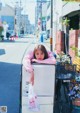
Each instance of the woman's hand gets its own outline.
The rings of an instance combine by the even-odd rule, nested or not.
[[[36,59],[32,59],[32,62],[38,62],[38,60]]]
[[[33,86],[34,84],[34,72],[31,72],[30,78],[30,82]]]

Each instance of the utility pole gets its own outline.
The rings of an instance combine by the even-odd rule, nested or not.
[[[18,10],[18,2],[15,2],[15,9],[14,7],[15,11],[15,20],[14,25],[15,23],[14,27],[15,25],[14,29],[14,32],[15,36],[18,35],[18,16],[17,18]]]
[[[22,1],[20,0],[20,16],[19,21],[20,19],[19,27],[20,25],[19,32],[20,34],[21,32],[21,19],[22,17],[21,16],[22,4],[21,5]]]
[[[51,0],[51,28],[50,41],[50,50],[53,51],[53,0]]]

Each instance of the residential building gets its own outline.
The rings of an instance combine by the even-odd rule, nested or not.
[[[0,11],[1,20],[2,22],[6,22],[7,23],[9,27],[8,28],[11,33],[13,32],[15,24],[15,23],[14,19],[15,21],[14,16],[15,18],[14,8],[10,7],[12,6],[6,5],[3,7],[3,5]]]
[[[42,31],[46,31],[46,25],[47,15],[46,11],[47,13],[47,2],[45,1],[43,2],[42,3]]]
[[[72,2],[63,2],[62,9],[62,14],[63,18],[68,17],[70,20],[69,26],[70,24],[69,29],[73,28],[71,29],[80,29],[80,2],[74,2],[76,3]],[[67,9],[67,10],[66,11],[66,9]]]
[[[21,15],[22,7],[21,7],[19,2],[16,2],[14,9],[15,9],[15,22],[16,20],[15,25],[15,31],[19,36],[21,32],[21,28],[22,30],[21,26],[22,28],[21,23],[22,19],[21,21]]]
[[[50,34],[51,24],[51,3],[49,2],[47,2],[47,14],[46,25],[47,37],[48,38],[50,38]]]
[[[73,42],[74,44],[74,46],[78,47],[78,39],[80,38],[78,38],[80,35],[80,2],[71,2],[67,1],[63,2],[62,0],[57,1],[59,0],[54,0],[54,5],[53,3],[54,7],[53,13],[54,17],[53,15],[53,21],[54,27],[53,32],[55,32],[55,36],[56,38],[55,43],[56,41],[55,45],[56,44],[55,46],[58,48],[59,52],[62,51],[64,51],[66,54],[66,47],[67,49],[68,54],[69,52],[70,46],[71,46]],[[64,22],[68,22],[66,23],[64,25]],[[74,41],[74,42],[71,41],[75,40]]]
[[[21,32],[22,34],[29,33],[30,33],[30,25],[31,27],[30,22],[28,16],[29,15],[24,14],[24,16],[22,13],[21,18]]]
[[[38,0],[37,1],[36,14],[36,18],[37,24],[36,22],[37,26],[37,31],[38,29],[41,33],[41,31],[46,31],[46,20],[47,14],[46,16],[47,8],[46,0],[45,1],[43,0],[38,1]]]

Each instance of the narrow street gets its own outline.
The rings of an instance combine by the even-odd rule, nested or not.
[[[46,60],[41,63],[32,63],[32,60],[31,62],[33,67],[34,73],[34,91],[36,96],[34,98],[39,97],[39,103],[41,107],[39,111],[37,113],[80,113],[80,0],[0,0],[0,113],[29,113],[31,112],[29,108],[29,102],[30,102],[32,106],[32,110],[34,105],[35,108],[35,102],[31,97],[32,101],[27,101],[29,100],[28,95],[30,91],[28,90],[29,86],[29,82],[26,83],[26,75],[30,74],[24,69],[22,64],[24,56],[31,50],[33,50],[35,46],[39,44],[43,44],[46,48],[48,50],[54,52],[52,53],[56,60],[56,64],[41,64],[46,61]],[[48,56],[47,54],[43,55],[39,52],[44,57],[39,59],[40,60],[47,58]],[[77,90],[75,90],[76,85],[77,86],[78,86]],[[50,62],[50,58],[48,63],[52,63],[53,61]],[[43,94],[44,90],[47,93]],[[36,59],[38,59],[36,55],[35,54]],[[35,59],[31,59],[35,62]],[[74,89],[76,93],[74,95]],[[52,93],[49,92],[52,91]],[[36,113],[35,111],[33,112]]]
[[[31,44],[33,40],[34,39],[20,38],[16,40],[11,42],[10,41],[0,42],[0,106],[6,106],[7,108],[7,112],[10,113],[19,113],[20,96],[20,85],[21,75],[20,77],[21,67],[22,59],[25,52]]]
[[[17,39],[16,40],[11,42],[6,40],[7,41],[1,42],[0,43],[0,106],[6,106],[7,108],[7,112],[10,113],[19,113],[20,105],[20,86],[21,74],[20,76],[21,70],[21,66],[23,57],[25,53],[34,48],[34,47],[37,41],[38,44],[40,42],[33,38],[19,38]],[[49,50],[49,43],[44,43],[44,44]]]

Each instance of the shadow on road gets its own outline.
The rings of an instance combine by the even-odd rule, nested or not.
[[[8,63],[2,62],[0,62],[0,106],[7,106],[7,112],[10,113],[19,113],[20,98],[20,82],[21,78],[20,73],[21,69],[21,65],[17,64]]]
[[[23,41],[21,40],[22,41],[17,40],[19,41],[15,40],[5,40],[0,43],[28,43],[28,41]]]
[[[1,55],[5,54],[5,50],[4,49],[0,49],[0,55]]]
[[[4,40],[1,42],[0,43],[4,43],[15,42],[15,40]]]

